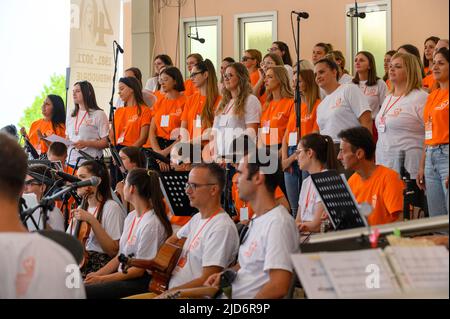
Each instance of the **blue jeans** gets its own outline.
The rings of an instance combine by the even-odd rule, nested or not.
[[[425,172],[424,170],[428,208],[430,217],[448,214],[449,212],[449,205],[448,190],[445,186],[445,181],[449,174],[449,144],[432,147],[427,147],[426,149]]]
[[[291,167],[292,169],[292,173],[288,172],[284,172],[284,176],[287,196],[288,198],[289,204],[291,208],[291,212],[295,219],[297,213],[298,207],[298,203],[301,185],[302,180],[302,176],[297,162],[294,162]],[[296,151],[296,146],[292,146],[288,148],[288,156],[291,156]]]

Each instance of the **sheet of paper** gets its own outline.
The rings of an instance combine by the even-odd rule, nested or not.
[[[326,272],[339,298],[351,298],[376,296],[387,295],[397,295],[401,293],[400,287],[381,249],[371,249],[367,250],[362,250],[345,252],[321,253],[319,254]]]
[[[337,295],[318,255],[316,254],[293,254],[291,257],[295,270],[308,298],[311,299],[336,299]]]
[[[45,139],[51,143],[58,142],[60,142],[66,145],[67,146],[69,146],[73,144],[72,142],[64,138],[54,134],[53,134],[49,136],[45,138]]]
[[[421,247],[399,247],[389,246],[385,250],[387,257],[398,277],[402,286],[405,291],[417,291],[428,290],[445,291],[449,292],[449,251],[443,246]]]

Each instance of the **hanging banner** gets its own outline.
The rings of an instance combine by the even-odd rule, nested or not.
[[[119,39],[120,33],[120,0],[71,0],[70,59],[70,78],[68,96],[68,117],[74,108],[72,93],[74,83],[86,80],[90,82],[94,88],[98,105],[109,115],[109,102],[111,98],[112,86],[112,81],[114,70],[114,62],[113,41]]]

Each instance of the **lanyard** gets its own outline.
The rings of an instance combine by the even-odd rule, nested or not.
[[[393,96],[391,95],[389,100],[384,111],[385,112],[383,112],[381,117],[384,118],[385,116],[392,108],[403,96],[403,95],[398,98],[389,106],[389,102],[390,103]]]
[[[137,217],[136,215],[134,219],[128,235],[127,242],[128,243],[130,243],[130,237],[131,239],[132,235],[134,235],[133,231]],[[143,214],[139,219],[138,223],[136,224],[136,228],[137,228],[142,219],[147,212]]]
[[[189,246],[187,250],[188,253],[191,249],[196,240],[199,236],[203,230],[204,228],[212,219],[214,217],[221,211],[223,210],[221,206],[215,213],[208,218],[208,220],[204,223],[200,229],[194,237]]]
[[[306,200],[305,209],[304,211],[306,212],[308,208],[309,204],[310,197],[310,193],[313,185],[312,184],[312,180],[309,186],[307,195]],[[314,197],[313,198],[314,200]]]
[[[82,118],[79,125],[78,124],[78,118],[79,113],[78,111],[77,116],[75,124],[75,134],[78,135],[79,131],[80,128],[83,122],[83,121],[88,113],[88,111],[86,111],[86,112]],[[76,126],[78,125],[78,127]]]
[[[230,112],[231,108],[235,105],[234,99],[232,103],[231,102],[228,108],[223,111],[222,115],[226,115]]]

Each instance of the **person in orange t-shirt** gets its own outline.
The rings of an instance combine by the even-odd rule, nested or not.
[[[45,99],[42,108],[42,114],[45,118],[32,122],[28,135],[27,136],[25,128],[21,127],[21,134],[27,138],[39,154],[43,154],[47,153],[49,144],[51,144],[45,140],[45,137],[56,135],[65,138],[65,124],[66,116],[64,102],[60,96],[56,95],[48,95]]]
[[[281,153],[282,161],[282,170],[283,168],[287,195],[292,209],[293,216],[297,214],[299,196],[303,179],[302,174],[298,166],[297,159],[296,150],[299,138],[296,126],[296,113],[294,104],[286,129],[282,143]],[[301,111],[301,137],[319,131],[319,129],[316,121],[317,117],[317,108],[321,101],[319,87],[315,81],[314,70],[302,69],[299,76],[294,78],[294,82],[298,80],[300,81],[299,85],[302,98]]]
[[[160,77],[162,88],[166,95],[162,100],[158,100],[154,107],[153,117],[151,122],[149,138],[151,144],[154,151],[164,156],[169,157],[172,147],[179,138],[179,129],[181,125],[181,116],[183,112],[186,100],[186,96],[181,93],[184,91],[184,85],[181,73],[179,69],[175,67],[170,67],[162,70]],[[169,171],[170,167],[168,164],[157,161],[161,171]]]
[[[115,145],[120,147],[129,146],[142,147],[148,138],[149,128],[151,120],[151,109],[147,106],[145,104],[138,80],[132,77],[124,77],[119,80],[119,92],[120,98],[124,101],[125,106],[117,109],[115,113],[115,119],[114,123],[115,129]],[[112,136],[113,132],[110,130],[111,140],[114,140]]]
[[[367,203],[372,207],[372,211],[368,217],[368,225],[375,225],[385,224],[399,221],[402,215],[403,207],[403,196],[404,184],[397,172],[384,166],[375,164],[375,144],[371,133],[366,127],[356,127],[341,131],[338,136],[341,140],[338,158],[342,163],[345,169],[355,170],[355,172],[350,178],[348,182],[358,204]]]
[[[250,76],[250,82],[252,87],[254,87],[258,82],[260,78],[260,74],[258,70],[260,68],[260,64],[262,60],[262,55],[260,51],[255,49],[250,49],[245,51],[244,50],[244,54],[242,58],[242,62],[245,66],[247,69]]]
[[[436,87],[436,82],[432,74],[433,57],[436,46],[440,38],[433,36],[426,38],[424,44],[423,63],[424,67],[424,71],[426,76],[423,78],[422,83],[423,88],[427,90],[428,92],[432,92]]]
[[[426,191],[429,214],[431,216],[443,215],[449,213],[448,190],[449,168],[449,50],[446,48],[442,48],[434,55],[433,74],[440,87],[429,95],[424,109],[425,135],[425,143],[423,152],[416,181],[419,188]]]
[[[198,63],[192,68],[191,78],[198,92],[187,98],[183,113],[181,119],[182,121],[181,126],[185,131],[182,132],[182,139],[191,141],[195,139],[199,139],[205,130],[212,127],[215,111],[220,100],[218,89],[216,73],[215,72],[214,66],[210,60],[207,59]],[[206,137],[202,140],[209,140],[209,137]]]
[[[391,50],[387,52],[386,52],[384,56],[384,69],[385,73],[383,77],[383,79],[385,82],[389,90],[391,89],[391,84],[389,78],[389,70],[390,62],[392,57],[396,52],[395,50]]]
[[[268,68],[265,79],[265,85],[268,95],[265,105],[263,107],[261,119],[261,131],[262,141],[266,146],[277,145],[279,150],[281,148],[281,144],[289,118],[293,110],[294,104],[294,97],[287,72],[284,66],[276,66]]]
[[[195,53],[188,55],[186,62],[187,68],[190,75],[192,72],[193,67],[198,63],[203,61],[203,57],[199,54],[198,53]],[[188,97],[194,94],[194,93],[198,93],[198,89],[197,88],[194,84],[191,78],[188,78],[184,83],[185,89],[183,94],[187,97]]]

